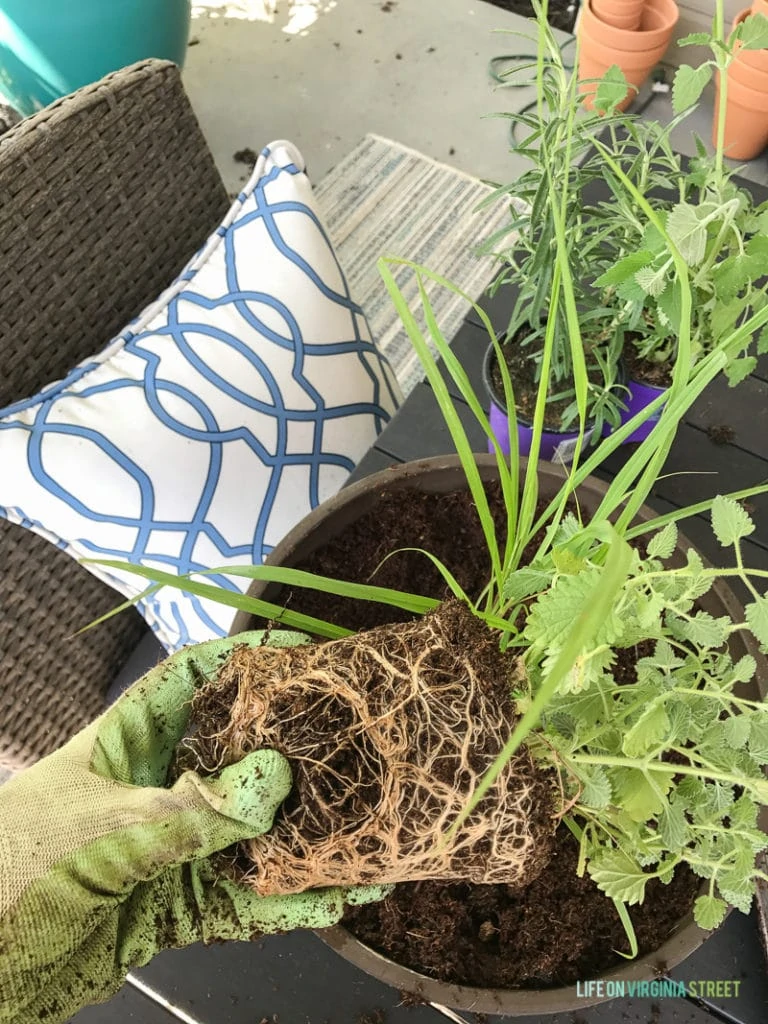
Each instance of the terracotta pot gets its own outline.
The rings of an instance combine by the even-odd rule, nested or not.
[[[467,1011],[517,1016],[577,1011],[606,1000],[608,996],[577,997],[575,986],[537,990],[531,989],[508,990],[470,987],[441,982],[401,966],[365,945],[341,925],[318,932],[319,937],[350,962],[398,990],[418,993],[424,1001]],[[270,565],[295,566],[366,513],[374,509],[383,491],[410,489],[443,495],[467,487],[458,456],[442,456],[409,463],[376,473],[344,489],[310,513],[276,547],[266,560]],[[670,970],[691,954],[710,936],[696,925],[690,913],[662,941],[658,951],[618,965],[600,976],[607,981],[635,982],[657,978],[660,961]],[[743,621],[743,611],[731,590],[719,580],[701,600],[703,609],[716,617],[727,613],[737,622]],[[606,483],[589,477],[578,490],[579,505],[586,516],[594,512],[608,488]],[[768,665],[749,634],[734,633],[732,653],[735,659],[749,653],[757,660],[759,679],[768,678]],[[564,481],[561,468],[539,465],[540,497],[552,499]],[[483,480],[497,479],[498,472],[494,456],[479,455],[475,457]],[[280,587],[255,581],[249,586],[249,596],[275,600]],[[240,610],[234,619],[231,635],[255,627],[253,616]],[[671,565],[686,565],[685,553],[691,545],[681,534]],[[751,699],[761,699],[756,681],[740,687],[738,695]],[[656,515],[646,506],[638,512],[638,520],[648,520]],[[520,470],[525,472],[525,459]]]
[[[592,11],[604,24],[626,30],[637,31],[640,27],[645,0],[592,0]]]
[[[768,91],[761,91],[746,84],[735,75],[732,64],[728,71],[728,87],[725,119],[724,152],[726,157],[738,160],[749,160],[758,156],[768,145]],[[719,76],[718,76],[713,127],[713,145],[717,145],[719,118]],[[747,73],[751,69],[743,68],[735,74]]]
[[[755,14],[760,13],[767,17],[768,17],[768,0],[754,0],[751,6],[751,13]]]
[[[587,109],[592,109],[596,85],[585,80],[601,77],[614,63],[621,68],[630,84],[640,88],[666,51],[679,16],[679,11],[675,0],[646,0],[639,29],[631,31],[604,24],[593,11],[594,0],[590,0],[584,7],[579,27],[580,53],[578,74],[583,83],[579,86]],[[626,109],[636,93],[630,88],[625,99],[619,105],[620,110]]]
[[[737,69],[737,77],[746,84],[758,89],[765,88],[765,83],[758,78],[752,84],[747,76],[742,76],[741,71],[746,67],[762,73],[768,76],[768,49],[752,50],[746,50],[738,44],[737,53],[730,68]],[[748,8],[741,10],[734,20],[733,25],[734,31],[750,14],[755,13]],[[768,8],[768,0],[766,0],[766,5]]]

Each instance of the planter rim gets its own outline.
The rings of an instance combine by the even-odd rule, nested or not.
[[[635,30],[618,28],[602,21],[592,9],[592,0],[588,0],[584,6],[579,28],[580,33],[588,34],[591,43],[621,52],[623,58],[617,63],[622,64],[626,54],[639,52],[646,54],[668,45],[671,34],[679,18],[679,9],[675,0],[647,0],[643,15],[645,19],[649,14],[655,23],[652,28],[639,28]]]
[[[607,997],[575,998],[575,986],[547,989],[490,989],[441,982],[400,965],[365,945],[342,925],[315,933],[338,953],[368,973],[397,989],[413,992],[430,1003],[452,1006],[459,1010],[520,1016],[572,1011],[604,1002]],[[455,477],[458,484],[465,480],[459,455],[445,455],[405,463],[370,475],[344,489],[315,509],[278,544],[267,559],[267,564],[291,564],[290,555],[315,532],[319,524],[387,485],[414,486],[429,476]],[[620,964],[601,975],[606,980],[650,980],[656,977],[658,966],[674,967],[696,950],[712,934],[699,928],[690,912],[657,950],[626,964]],[[712,590],[729,615],[740,615],[740,606],[734,594],[720,580],[716,580]],[[764,681],[760,689],[763,695],[768,664],[751,637],[745,634],[742,641],[755,658]],[[483,479],[492,479],[497,468],[495,456],[477,454],[475,458]],[[605,494],[609,484],[590,476],[579,488],[580,492],[590,491],[599,499]],[[561,484],[565,475],[559,467],[539,463],[539,474]],[[239,610],[229,635],[249,629],[251,616]],[[655,519],[656,513],[645,504],[638,512],[638,520]],[[260,597],[266,585],[253,580],[248,593]],[[693,545],[680,533],[676,550],[683,552]],[[527,462],[521,458],[521,469]]]

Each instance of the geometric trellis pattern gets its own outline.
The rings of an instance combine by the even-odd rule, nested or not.
[[[371,340],[364,315],[352,298],[315,206],[301,156],[292,144],[280,141],[262,151],[253,174],[219,228],[169,289],[100,353],[39,394],[0,411],[0,514],[45,536],[74,557],[111,557],[178,574],[239,564],[259,564],[285,534],[316,505],[337,491],[396,409],[401,396],[392,371]],[[226,634],[234,614],[230,608],[166,587],[142,602],[139,608],[167,650]],[[132,574],[88,567],[126,596],[135,597],[146,584]],[[207,578],[229,589],[246,589],[249,581],[222,573]]]

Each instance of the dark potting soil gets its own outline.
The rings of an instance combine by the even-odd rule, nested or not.
[[[564,827],[556,833],[556,845],[548,866],[534,882],[522,890],[503,885],[481,886],[427,882],[401,884],[383,903],[348,910],[344,922],[363,942],[380,950],[400,964],[441,980],[487,987],[535,987],[562,986],[597,976],[617,960],[614,950],[629,952],[626,936],[613,906],[588,877],[577,878],[577,843]],[[641,954],[657,949],[672,924],[689,910],[697,883],[690,873],[678,871],[667,888],[656,880],[649,882],[645,903],[630,910]]]
[[[579,4],[577,0],[549,0],[548,9],[548,23],[554,27],[572,33]],[[530,0],[485,0],[493,5],[520,15],[533,18],[535,14]]]
[[[390,897],[378,905],[350,910],[345,922],[364,941],[403,964],[443,980],[492,987],[559,985],[594,976],[620,961],[613,950],[626,950],[626,938],[614,907],[589,879],[577,879],[575,845],[565,828],[557,832],[556,852],[532,886],[513,892],[507,886],[425,882],[399,885]],[[380,566],[382,559],[399,547],[422,547],[444,562],[470,596],[478,596],[488,579],[489,559],[469,492],[441,495],[383,489],[376,507],[296,567],[341,579],[371,583],[440,598],[449,596],[443,579],[427,557],[411,551],[398,551]],[[645,903],[632,911],[641,952],[655,950],[692,904],[699,883],[689,871],[678,871],[671,885],[662,889],[650,882]],[[337,598],[317,592],[294,590],[275,599],[291,608],[359,630],[411,617],[388,606]],[[505,536],[505,512],[498,483],[486,486],[500,544]],[[618,669],[629,678],[633,677],[632,654],[627,651]]]
[[[673,366],[668,363],[655,363],[640,358],[631,342],[626,344],[623,351],[623,356],[628,378],[646,385],[662,388],[671,387]]]

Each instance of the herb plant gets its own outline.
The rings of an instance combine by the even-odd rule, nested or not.
[[[381,274],[434,392],[462,465],[489,551],[491,574],[482,595],[464,595],[447,568],[442,567],[447,587],[499,636],[501,647],[522,656],[525,672],[516,695],[519,716],[502,753],[481,781],[448,836],[435,835],[435,843],[447,841],[490,789],[507,761],[523,743],[560,778],[559,816],[580,842],[580,865],[614,903],[636,950],[626,906],[641,901],[650,878],[668,882],[677,866],[687,864],[708,883],[695,905],[695,918],[704,929],[718,925],[729,902],[746,912],[754,891],[756,853],[768,845],[757,825],[758,807],[768,801],[768,705],[744,697],[741,687],[755,678],[756,659],[748,654],[735,658],[728,645],[743,634],[768,651],[768,597],[756,586],[768,573],[745,568],[741,542],[755,529],[739,500],[768,489],[761,484],[641,522],[636,517],[662,469],[680,420],[709,383],[746,349],[751,338],[768,324],[768,306],[749,304],[694,359],[696,270],[675,219],[658,212],[605,142],[594,140],[612,184],[635,209],[638,229],[653,239],[675,295],[677,314],[672,382],[668,392],[607,437],[581,460],[590,399],[568,215],[573,183],[569,162],[548,182],[539,204],[551,227],[552,268],[529,461],[519,459],[514,415],[510,415],[510,458],[507,462],[465,371],[441,333],[425,292],[425,278],[459,291],[435,273],[413,264],[429,340],[396,284],[391,268],[407,261],[381,258]],[[540,512],[537,464],[545,409],[555,376],[559,324],[565,323],[579,433],[574,458],[555,497]],[[434,607],[434,600],[369,586],[333,581],[289,569],[263,566],[213,570],[388,603],[418,613]],[[175,578],[143,565],[130,569],[151,581],[149,590],[170,584],[323,636],[342,636],[345,630],[194,579]],[[506,540],[500,544],[478,468],[443,372],[458,388],[495,452],[507,519]],[[569,512],[580,486],[642,422],[658,411],[661,417],[651,434],[630,454],[590,516]],[[733,569],[709,569],[692,549],[679,560],[676,522],[709,511],[718,543],[733,551]],[[742,621],[712,614],[701,606],[717,578],[739,579],[751,594]],[[516,410],[513,382],[501,357],[501,345],[484,310],[475,304],[499,359],[507,409]],[[542,83],[549,42],[545,3],[540,14],[538,77]],[[613,671],[624,650],[636,652],[635,676],[619,682]],[[562,147],[573,153],[573,121],[567,122]],[[533,539],[540,540],[533,558],[523,558]]]

